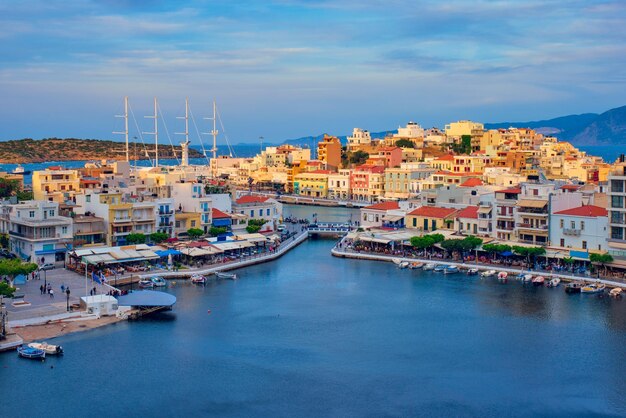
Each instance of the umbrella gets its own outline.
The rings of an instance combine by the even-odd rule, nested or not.
[[[514,255],[514,253],[510,251],[505,251],[499,254],[502,256],[507,257]]]

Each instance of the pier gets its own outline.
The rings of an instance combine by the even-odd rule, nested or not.
[[[337,236],[343,236],[349,233],[352,229],[350,225],[346,223],[317,223],[313,224],[308,224],[307,229],[309,235],[323,235],[336,237]]]

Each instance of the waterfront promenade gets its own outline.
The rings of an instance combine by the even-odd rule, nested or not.
[[[542,275],[547,278],[557,277],[562,280],[568,281],[600,282],[610,287],[624,287],[626,283],[623,281],[611,280],[586,276],[582,276],[558,272],[535,271],[518,267],[499,265],[457,261],[446,259],[436,259],[417,257],[406,257],[399,255],[393,255],[379,254],[361,251],[357,251],[347,248],[339,248],[337,245],[331,249],[331,254],[336,257],[391,262],[395,259],[408,262],[417,262],[440,264],[448,266],[453,265],[464,268],[476,268],[482,271],[493,270],[516,274],[527,273],[535,275]]]

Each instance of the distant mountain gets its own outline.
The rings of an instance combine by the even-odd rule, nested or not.
[[[615,145],[626,144],[626,106],[609,110],[601,114],[588,113],[584,114],[564,116],[548,120],[521,122],[487,123],[484,128],[491,129],[499,129],[511,127],[525,128],[525,127],[534,129],[541,133],[553,135],[562,140],[571,142],[576,145]]]

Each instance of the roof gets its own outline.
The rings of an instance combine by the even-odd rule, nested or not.
[[[376,203],[376,204],[365,207],[362,209],[379,210],[384,211],[391,210],[395,210],[399,209],[399,205],[397,201],[386,201],[388,202],[384,202]]]
[[[235,203],[238,204],[261,203],[262,203],[268,200],[270,198],[266,197],[249,195],[245,195],[237,199]]]
[[[547,200],[536,200],[526,199],[522,199],[517,202],[517,206],[522,207],[538,208],[542,208],[546,206],[548,202]]]
[[[467,206],[458,213],[457,216],[459,218],[466,218],[477,219],[478,217],[478,206]]]
[[[566,190],[573,190],[573,191],[577,190],[581,187],[580,185],[568,184],[563,186],[562,185],[561,189]]]
[[[477,178],[471,178],[460,184],[460,187],[472,187],[479,186],[483,185],[483,181]]]
[[[521,188],[508,188],[510,189],[499,190],[494,193],[505,193],[516,194],[520,194],[521,192]]]
[[[584,205],[579,207],[578,207],[561,211],[554,213],[557,215],[579,216],[586,217],[605,217],[609,215],[607,209],[598,206],[590,205]]]
[[[419,216],[433,218],[445,218],[449,217],[458,211],[455,209],[449,208],[445,208],[426,206],[421,206],[408,214],[414,216]]]
[[[147,290],[143,290],[141,291],[134,291],[131,293],[118,297],[118,306],[150,306],[154,307],[159,306],[173,306],[176,302],[176,297],[166,292]]]
[[[355,167],[355,171],[365,171],[375,173],[383,173],[385,169],[385,167],[384,166],[372,165],[364,165],[366,164]]]
[[[223,219],[230,218],[230,215],[227,214],[223,212],[218,209],[214,208],[212,208],[212,219]]]
[[[454,156],[450,154],[446,154],[446,155],[441,156],[435,159],[435,161],[452,161],[454,160]]]

